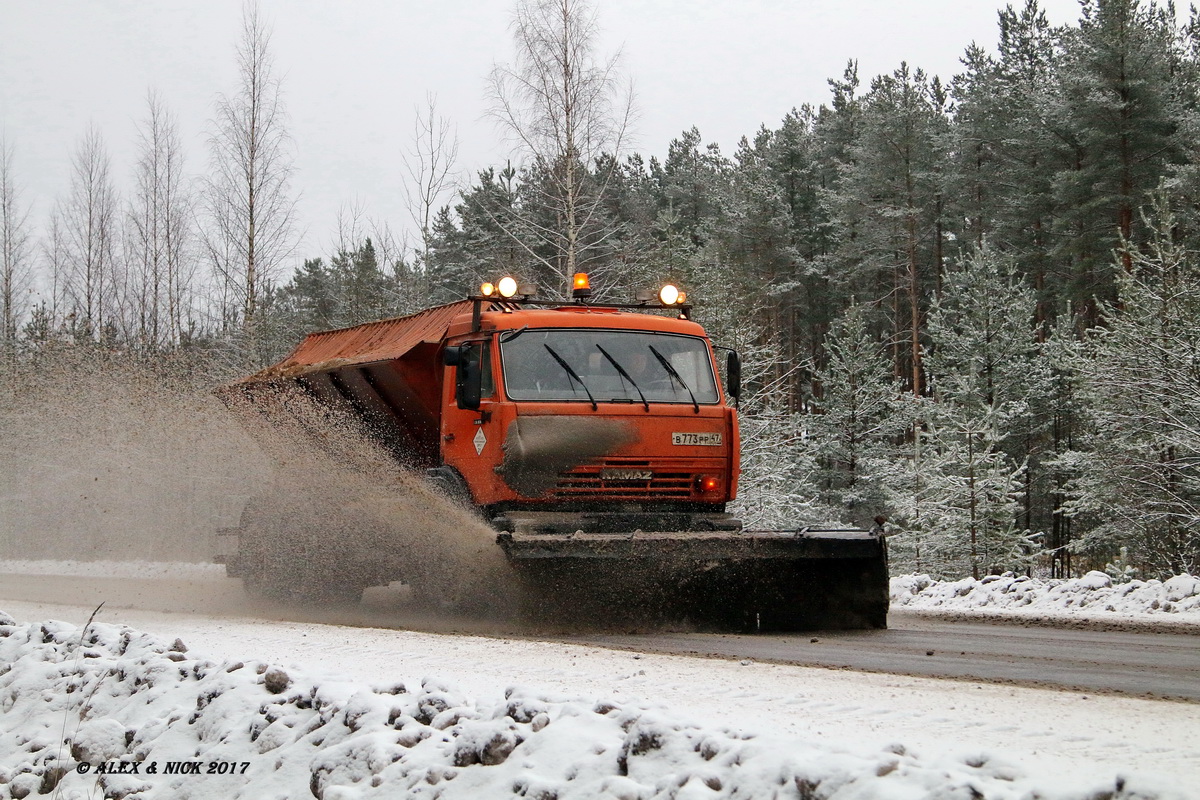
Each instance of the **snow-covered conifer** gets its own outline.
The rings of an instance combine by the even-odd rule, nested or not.
[[[1099,523],[1084,536],[1077,547],[1100,558],[1112,559],[1124,545],[1135,564],[1150,576],[1200,570],[1200,321],[1200,275],[1195,254],[1179,244],[1174,216],[1160,196],[1152,215],[1153,237],[1144,252],[1130,249],[1114,265],[1120,302],[1106,310],[1106,326],[1092,331],[1085,390],[1090,401],[1091,430],[1077,459],[1078,473],[1071,513],[1092,515]],[[1133,270],[1125,270],[1126,254]]]
[[[821,462],[820,478],[823,499],[828,505],[841,510],[849,521],[866,526],[875,515],[891,515],[889,483],[890,465],[900,457],[898,445],[909,425],[901,399],[904,389],[894,377],[884,345],[871,331],[866,307],[853,303],[834,324],[825,342],[829,365],[816,373],[823,393],[811,422],[815,446]]]
[[[1033,328],[1034,296],[1007,260],[985,245],[944,276],[943,294],[934,303],[929,316],[930,347],[925,359],[934,401],[920,428],[927,454],[922,477],[926,513],[920,526],[929,538],[927,551],[943,570],[969,570],[974,578],[990,569],[1010,569],[1028,561],[1035,549],[1029,531],[1021,529],[1018,518],[1029,454],[1018,445],[1020,435],[1031,433],[1040,422],[1036,403],[1047,388],[1048,372],[1038,353]]]

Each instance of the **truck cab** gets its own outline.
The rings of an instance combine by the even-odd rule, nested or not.
[[[444,352],[440,441],[442,466],[434,470],[435,478],[454,485],[502,531],[554,533],[648,530],[735,530],[741,525],[724,510],[736,495],[738,472],[738,424],[727,390],[718,379],[713,348],[701,327],[682,314],[663,316],[628,307],[577,304],[531,307],[516,303],[490,304],[480,298],[477,307],[450,324]]]

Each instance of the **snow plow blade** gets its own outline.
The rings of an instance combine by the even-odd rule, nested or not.
[[[681,624],[701,629],[731,631],[802,631],[824,629],[885,629],[888,606],[888,570],[885,538],[875,530],[806,528],[795,531],[724,531],[545,534],[501,533],[497,537],[521,581],[527,618],[552,624],[587,619],[598,624]]]

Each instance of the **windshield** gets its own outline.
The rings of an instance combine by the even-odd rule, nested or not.
[[[708,349],[702,339],[691,336],[605,329],[525,329],[500,335],[501,357],[506,393],[511,400],[572,400],[608,402],[713,404],[719,401]]]

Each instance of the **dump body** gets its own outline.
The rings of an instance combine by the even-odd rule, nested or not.
[[[269,418],[282,410],[279,395],[294,390],[356,416],[402,465],[425,470],[439,487],[481,513],[500,532],[497,539],[540,607],[549,599],[578,613],[591,600],[601,615],[639,595],[643,606],[679,606],[692,619],[700,607],[730,618],[722,626],[791,628],[809,623],[795,613],[805,594],[835,595],[828,577],[867,568],[871,602],[850,627],[880,627],[878,567],[887,581],[883,537],[866,531],[747,532],[725,509],[736,496],[739,473],[737,415],[718,376],[712,345],[701,327],[676,310],[668,316],[621,308],[576,304],[547,307],[476,298],[401,318],[309,335],[283,362],[220,390],[225,399],[247,399]],[[244,545],[229,561],[231,574],[253,571]]]
[[[295,390],[358,416],[400,460],[413,467],[432,467],[441,463],[442,387],[444,371],[440,361],[451,321],[472,309],[467,301],[429,309],[410,316],[365,324],[350,328],[309,334],[288,357],[279,363],[219,390],[219,394],[228,402],[245,397],[258,404],[259,409],[268,415],[274,410],[269,400],[283,391]]]

